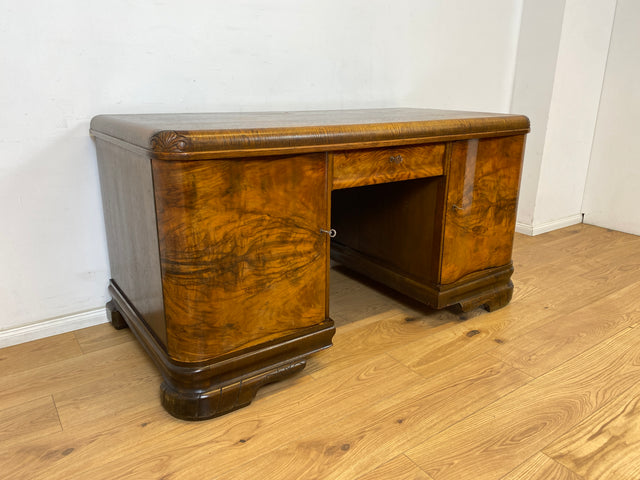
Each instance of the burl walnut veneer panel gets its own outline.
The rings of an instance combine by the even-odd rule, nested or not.
[[[509,264],[511,260],[524,142],[524,136],[510,136],[510,137],[453,142],[452,147],[447,194],[446,225],[444,232],[444,244],[440,282],[444,284],[453,283],[467,274],[485,269]]]
[[[320,231],[327,228],[327,186],[326,157],[323,153],[305,156],[275,157],[260,159],[183,162],[179,164],[160,160],[153,160],[156,203],[160,240],[160,258],[167,325],[167,350],[172,359],[184,362],[202,361],[295,333],[299,329],[322,323],[329,314],[325,310],[328,236]]]
[[[115,328],[129,326],[163,375],[161,402],[176,417],[193,421],[209,418],[249,405],[260,386],[282,379],[304,368],[308,356],[330,346],[335,329],[329,314],[329,255],[347,266],[438,309],[458,304],[464,311],[482,305],[491,310],[508,304],[513,290],[511,252],[524,139],[529,127],[528,118],[516,115],[410,109],[205,114],[101,115],[92,119],[91,132],[96,139],[111,268],[109,315]]]
[[[339,189],[400,181],[442,175],[444,170],[444,144],[429,144],[417,146],[382,148],[340,152],[333,154],[333,189]]]

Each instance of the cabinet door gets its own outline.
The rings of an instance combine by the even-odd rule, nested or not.
[[[171,359],[194,363],[286,338],[326,321],[327,259],[328,237],[320,231],[328,227],[328,195],[326,154],[297,156],[180,162],[154,160],[153,168],[167,336],[167,349]]]
[[[525,137],[521,135],[507,137],[469,140],[452,143],[448,180],[440,284],[451,284],[471,273],[510,264],[511,260],[519,186]]]

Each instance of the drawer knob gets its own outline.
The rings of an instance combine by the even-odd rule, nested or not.
[[[404,159],[403,159],[402,155],[398,154],[399,155],[393,155],[389,157],[389,162],[392,163],[398,164],[402,163]]]

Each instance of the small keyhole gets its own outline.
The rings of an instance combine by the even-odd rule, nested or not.
[[[393,155],[389,157],[390,164],[391,163],[399,164],[403,162],[403,158],[402,155],[397,155],[393,156]]]
[[[329,231],[322,229],[319,231],[326,234],[331,238],[332,238],[336,237],[337,233],[337,231],[336,230],[332,228],[333,229],[327,230]]]

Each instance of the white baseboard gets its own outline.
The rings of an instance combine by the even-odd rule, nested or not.
[[[516,232],[528,235],[533,236],[570,226],[582,223],[582,214],[576,215],[553,221],[535,225],[533,225],[517,222],[516,225]]]
[[[0,348],[6,347],[76,330],[104,323],[108,321],[105,307],[89,311],[48,320],[25,326],[0,331]]]

